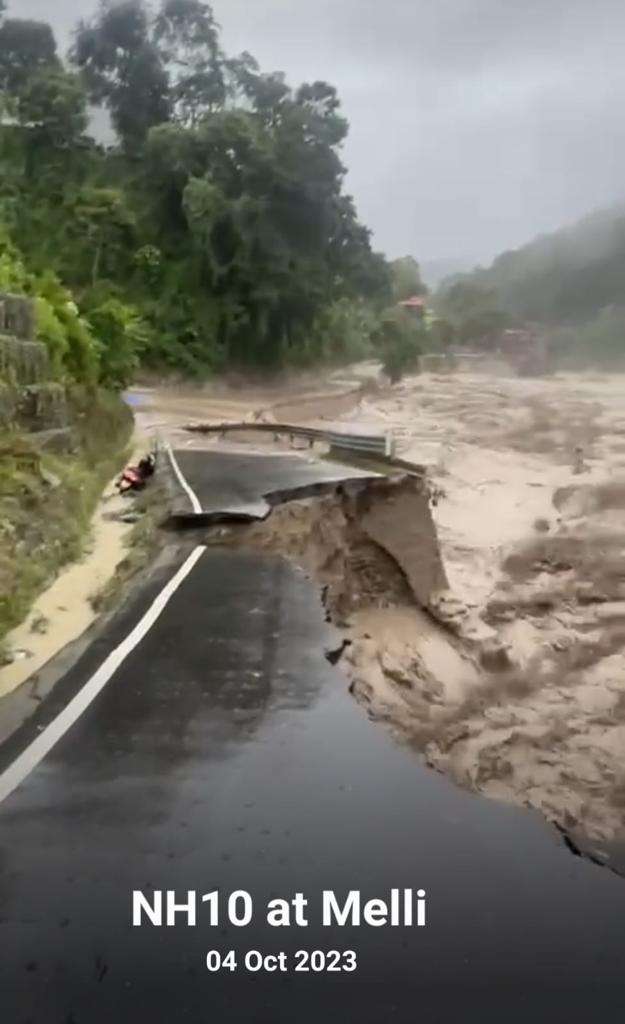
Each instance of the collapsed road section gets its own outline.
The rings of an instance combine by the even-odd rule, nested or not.
[[[378,548],[393,563],[418,604],[426,608],[436,608],[448,586],[430,508],[430,499],[427,482],[423,476],[403,473],[390,477],[347,466],[299,456],[231,453],[168,449],[167,454],[178,489],[172,501],[172,518],[206,523],[266,521],[273,508],[308,499],[328,500],[319,507],[321,515],[310,514],[308,536],[335,524],[334,541],[320,539],[317,550],[336,555],[359,549],[361,563],[367,546]],[[340,574],[345,581],[349,573],[349,562],[343,558]],[[288,544],[283,539],[284,553]]]
[[[427,485],[417,477],[356,477],[303,483],[326,492],[274,507],[271,516],[204,529],[206,545],[183,551],[144,582],[2,752],[6,798],[0,805],[0,834],[5,838],[0,865],[1,1009],[7,1020],[133,1022],[147,1016],[196,1019],[209,1007],[218,1020],[289,1020],[315,1023],[324,1014],[371,1024],[390,1019],[409,1024],[425,994],[438,1015],[455,1020],[480,991],[480,1019],[522,1021],[536,1012],[575,1021],[606,1012],[625,970],[620,932],[625,900],[620,880],[570,855],[563,844],[535,818],[464,793],[424,768],[383,729],[373,728],[350,699],[328,656],[348,630],[353,640],[344,659],[356,668],[353,689],[366,702],[360,658],[386,616],[417,615],[417,605],[432,607],[445,580],[430,514]],[[260,920],[245,928],[187,928],[182,920],[170,928],[131,927],[132,893],[247,890],[258,906],[282,891],[284,878],[315,905],[329,888],[343,901],[355,890],[367,901],[399,887],[427,892],[429,922],[420,934],[362,928],[324,928],[313,918],[305,933],[275,933]],[[352,950],[364,985],[351,985],[349,975],[289,978],[206,972],[207,950],[232,950],[241,963],[251,948],[271,956],[278,948],[292,960],[299,948]],[[246,486],[244,495],[297,492],[298,477],[262,476],[262,457],[248,479],[239,460],[199,457]],[[383,669],[407,691],[411,688],[385,642]],[[438,701],[434,680],[421,673],[418,697],[432,709]],[[306,566],[322,586],[326,615],[317,590],[283,555]],[[417,619],[407,618],[407,633],[424,654]],[[511,1000],[523,982],[525,998]]]
[[[505,753],[488,759],[493,726],[509,728],[511,737],[518,722],[504,706],[531,693],[536,683],[531,665],[525,670],[512,659],[503,633],[474,608],[456,598],[449,589],[431,508],[431,494],[426,475],[415,472],[386,477],[378,474],[353,475],[347,467],[342,479],[323,479],[329,468],[317,460],[288,456],[262,456],[193,452],[184,459],[194,483],[201,487],[212,478],[214,495],[242,494],[255,481],[256,491],[266,497],[247,503],[247,516],[231,517],[228,525],[202,534],[202,542],[281,554],[303,568],[318,585],[329,621],[341,630],[341,641],[327,653],[333,664],[339,663],[347,676],[351,692],[372,717],[390,723],[395,733],[417,748],[430,766],[448,772],[460,785],[497,797],[508,795],[502,783],[489,785],[485,769],[508,782],[513,766]],[[576,806],[565,786],[555,781],[539,807],[577,849],[622,873],[622,855],[581,830],[572,814]],[[547,730],[542,740],[539,727],[529,738],[530,752],[519,767],[536,794],[537,776],[531,762],[538,759],[543,777],[547,759],[554,760],[550,741],[562,734]],[[595,798],[596,817],[603,810]],[[295,471],[285,487],[291,466]],[[485,747],[483,757],[473,755]]]
[[[357,469],[323,462],[317,459],[288,455],[242,454],[238,453],[166,448],[166,453],[179,489],[172,500],[171,515],[177,519],[199,517],[202,522],[214,522],[222,520],[256,520],[266,518],[273,506],[297,498],[311,497],[332,489],[342,482],[364,483],[379,476]]]

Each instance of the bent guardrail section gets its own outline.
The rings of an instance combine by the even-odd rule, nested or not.
[[[394,439],[391,433],[377,435],[361,434],[353,434],[298,425],[279,423],[239,422],[226,422],[217,424],[187,424],[184,429],[190,432],[221,435],[238,432],[260,432],[308,439],[312,445],[315,441],[328,444],[331,449],[346,450],[390,458],[394,457]]]

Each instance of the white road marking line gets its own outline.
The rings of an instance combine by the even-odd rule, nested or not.
[[[142,618],[122,643],[110,653],[100,667],[64,709],[0,776],[0,803],[8,797],[46,756],[88,707],[128,656],[138,645],[158,619],[172,597],[206,550],[206,546],[198,546],[158,595]]]
[[[200,502],[195,493],[189,485],[181,471],[170,444],[168,443],[166,447],[174,471],[178,480],[190,499],[193,510],[196,514],[201,514],[203,510]]]

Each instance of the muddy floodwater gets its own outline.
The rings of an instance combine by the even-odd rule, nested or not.
[[[140,386],[127,395],[137,419],[137,452],[157,436],[181,450],[204,448],[217,452],[291,454],[299,442],[267,435],[205,436],[184,430],[188,423],[275,420],[392,435],[398,456],[426,468],[431,522],[420,541],[414,525],[424,521],[422,503],[393,511],[376,506],[383,533],[363,534],[363,523],[332,498],[276,506],[264,524],[244,529],[221,527],[206,538],[211,544],[247,547],[283,554],[307,571],[326,599],[326,612],[343,636],[341,666],[352,693],[371,717],[382,720],[422,759],[463,786],[496,799],[535,808],[598,859],[619,866],[625,827],[625,424],[625,376],[563,374],[539,379],[466,374],[414,376],[391,389],[380,380],[376,364],[363,364],[329,376],[313,375],[268,385]],[[123,506],[108,488],[97,514],[88,559],[62,573],[9,642],[22,656],[0,672],[0,693],[7,693],[26,681],[35,707],[39,667],[94,621],[91,600],[125,554],[131,529],[114,518]]]
[[[449,585],[429,603],[406,599],[375,566],[362,573],[340,616],[350,645],[343,663],[353,691],[373,716],[386,720],[432,765],[462,784],[497,799],[533,807],[573,835],[583,836],[600,860],[625,831],[625,697],[625,376],[560,374],[538,379],[470,374],[420,375],[391,388],[379,382],[375,365],[363,364],[324,380],[300,380],[266,388],[138,389],[136,396],[139,424],[169,437],[180,447],[215,447],[227,450],[290,450],[287,441],[264,442],[251,435],[231,441],[184,433],[185,422],[256,419],[290,421],[392,433],[398,456],[426,466],[439,548]],[[276,510],[256,543],[288,554],[327,581],[332,550],[311,552],[310,525],[318,515],[309,507]]]

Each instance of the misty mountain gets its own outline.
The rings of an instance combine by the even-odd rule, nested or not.
[[[596,212],[571,225],[551,234],[541,236],[523,247],[501,254],[488,269],[479,269],[462,279],[494,291],[500,308],[516,317],[550,323],[572,324],[591,320],[600,310],[612,305],[625,306],[625,203]]]
[[[424,282],[431,290],[435,290],[446,278],[460,274],[468,273],[476,264],[477,260],[457,258],[442,258],[420,262],[420,266],[421,276]]]

